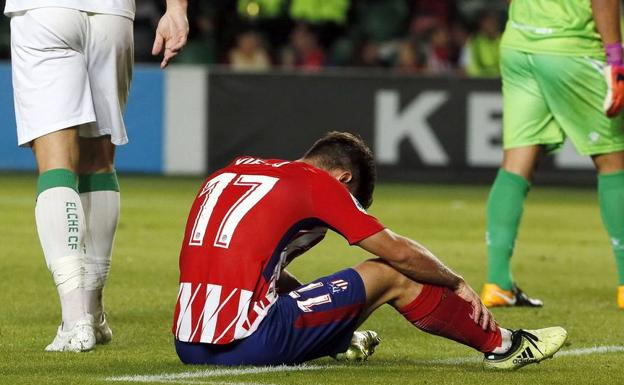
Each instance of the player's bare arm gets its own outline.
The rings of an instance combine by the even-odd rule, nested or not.
[[[620,4],[619,0],[592,0],[592,10],[597,29],[605,46],[614,43],[621,43],[620,19],[619,21],[620,13]]]
[[[163,59],[159,67],[164,68],[169,64],[171,59],[177,55],[186,44],[189,31],[189,26],[187,16],[187,0],[167,0],[167,8],[165,13],[160,20],[157,27],[152,52],[153,55],[159,55],[164,49]]]
[[[380,257],[385,260],[402,273],[412,279],[418,282],[427,283],[448,287],[454,290],[458,288],[463,280],[462,278],[447,267],[428,250],[423,246],[412,240],[386,229],[361,241],[358,245],[368,251]]]
[[[417,242],[393,232],[386,229],[361,241],[358,245],[369,252],[382,258],[397,270],[406,276],[419,283],[426,283],[448,287],[473,306],[473,312],[472,317],[475,322],[480,324],[483,329],[491,328],[493,331],[496,326],[495,322],[491,314],[483,304],[474,290],[466,283],[462,277],[455,273],[426,248]]]

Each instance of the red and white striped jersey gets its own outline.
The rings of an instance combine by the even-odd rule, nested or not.
[[[243,157],[236,159],[228,166],[211,175],[201,188],[190,210],[180,255],[180,284],[172,331],[179,341],[224,344],[252,335],[277,298],[276,282],[289,255],[300,253],[320,241],[325,232],[318,232],[319,226],[332,229],[345,237],[350,244],[356,243],[382,230],[383,226],[373,217],[366,213],[343,185],[326,172],[304,163]]]

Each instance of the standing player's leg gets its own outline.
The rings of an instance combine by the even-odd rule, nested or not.
[[[514,300],[512,292],[514,284],[511,272],[510,263],[523,211],[524,200],[529,190],[529,184],[538,159],[542,151],[540,146],[534,145],[509,149],[504,151],[503,163],[491,188],[487,203],[487,226],[486,239],[488,255],[488,272],[487,279],[488,285],[495,285],[507,293],[497,290],[490,290],[487,285],[484,291],[497,298],[484,297],[487,306],[491,306],[501,301],[510,302]]]
[[[13,82],[18,138],[20,146],[32,145],[39,171],[38,192],[35,210],[37,229],[48,267],[51,272],[59,294],[63,321],[53,342],[46,347],[46,351],[83,351],[92,349],[95,343],[92,319],[84,307],[82,250],[85,227],[84,212],[77,191],[77,172],[79,153],[78,132],[84,124],[95,121],[95,117],[85,62],[83,41],[86,33],[84,22],[86,14],[73,9],[44,7],[11,16],[11,41]]]
[[[123,115],[127,101],[133,71],[133,31],[132,20],[121,16],[98,14],[90,14],[87,21],[92,32],[87,42],[87,64],[89,80],[92,86],[93,103],[98,123],[85,126],[79,131],[81,155],[79,170],[80,174],[79,192],[85,207],[87,230],[85,241],[85,287],[87,295],[87,308],[95,318],[95,332],[98,343],[108,343],[112,338],[112,333],[108,325],[103,304],[103,291],[110,269],[113,244],[117,227],[120,209],[120,198],[118,181],[114,165],[115,146],[126,144],[128,140],[123,119]]]
[[[89,350],[96,344],[91,318],[84,305],[82,246],[85,229],[85,217],[81,201],[77,191],[78,181],[76,172],[79,154],[77,128],[70,128],[45,135],[34,140],[32,146],[37,162],[39,173],[35,211],[37,229],[47,265],[56,284],[61,304],[62,323],[53,342],[46,347],[46,351]]]
[[[488,258],[488,267],[487,282],[480,296],[486,306],[542,306],[541,301],[529,298],[516,287],[512,278],[510,263],[523,211],[524,200],[529,190],[532,175],[538,160],[547,145],[563,143],[563,135],[550,113],[539,86],[533,75],[533,63],[529,54],[509,49],[502,49],[503,101],[504,105],[503,126],[504,157],[502,166],[492,186],[487,203],[487,227],[486,238]]]
[[[472,317],[473,311],[472,305],[448,288],[414,282],[381,260],[369,260],[355,267],[363,282],[366,293],[366,303],[363,313],[362,321],[380,306],[387,303],[392,306],[416,327],[428,333],[444,337],[469,346],[485,354],[484,360],[486,367],[502,369],[518,368],[531,363],[536,363],[551,357],[559,350],[565,341],[567,334],[563,329],[558,327],[527,331],[519,330],[514,332],[497,326],[495,330],[488,329],[484,330]]]
[[[86,228],[84,240],[84,274],[85,306],[89,314],[93,315],[95,322],[96,343],[108,343],[112,338],[112,333],[107,323],[103,303],[103,289],[109,274],[111,262],[113,244],[117,227],[120,209],[119,187],[116,173],[114,169],[114,159],[115,147],[110,141],[109,136],[94,138],[80,138],[80,147],[79,180],[78,189],[85,214]]]
[[[615,257],[618,276],[618,280],[617,303],[619,308],[624,309],[624,152],[618,151],[613,153],[596,155],[592,156],[595,165],[598,172],[598,188],[599,202],[602,220],[611,240],[612,247]]]
[[[604,62],[586,57],[573,57],[561,55],[535,55],[536,72],[549,105],[554,116],[581,155],[591,156],[598,172],[598,187],[600,208],[604,225],[611,239],[619,276],[618,305],[624,309],[624,250],[621,243],[624,239],[624,115],[607,119],[603,110],[603,101],[607,91],[607,86],[604,80],[602,69]],[[551,70],[558,67],[558,71]]]

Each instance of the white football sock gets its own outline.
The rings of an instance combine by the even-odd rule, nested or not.
[[[82,288],[82,276],[83,272],[82,259],[82,244],[85,225],[83,208],[79,196],[74,189],[67,187],[54,187],[43,190],[38,196],[35,208],[35,213],[37,229],[47,265],[52,275],[58,291],[61,303],[63,326],[64,330],[70,330],[76,322],[86,316],[84,304],[84,292]]]
[[[86,292],[85,303],[88,312],[94,316],[97,321],[101,320],[103,309],[102,292],[108,276],[110,268],[113,244],[119,216],[120,206],[120,194],[116,191],[105,190],[80,193],[80,197],[85,211],[87,230],[84,238],[85,246],[85,266],[84,287]]]
[[[492,351],[491,353],[497,354],[501,354],[505,353],[511,348],[512,342],[512,333],[509,329],[499,328],[501,333],[502,341],[501,340],[501,345]]]

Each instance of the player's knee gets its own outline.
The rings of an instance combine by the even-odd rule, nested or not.
[[[523,147],[510,149],[505,151],[503,159],[502,168],[506,171],[521,176],[527,180],[531,180],[539,159],[542,157],[544,149],[540,146],[527,146]]]
[[[111,172],[114,168],[114,166],[112,158],[105,157],[91,156],[84,160],[81,153],[81,157],[78,169],[80,174],[91,174],[103,172]]]
[[[82,286],[82,276],[83,268],[81,260],[76,256],[67,256],[69,257],[55,258],[48,261],[48,268],[52,275],[58,291],[62,295],[67,293]]]
[[[92,138],[81,138],[80,143],[80,150],[79,173],[82,174],[86,174],[102,172],[109,172],[113,170],[114,166],[114,146],[110,141],[110,139],[107,135],[106,137]]]
[[[416,283],[382,259],[378,258],[376,259],[369,259],[358,266],[358,268],[364,269],[370,271],[370,274],[374,276],[376,281],[384,284],[386,290],[400,292]]]
[[[624,151],[613,152],[615,153],[593,155],[592,159],[598,172],[602,174],[606,173],[610,173],[617,172],[624,170]]]

